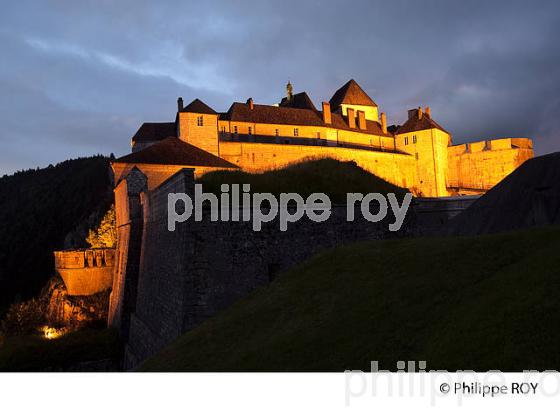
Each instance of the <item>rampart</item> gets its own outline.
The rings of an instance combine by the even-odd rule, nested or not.
[[[318,146],[289,144],[284,145],[250,142],[221,142],[219,147],[221,157],[248,172],[262,172],[285,167],[290,164],[310,159],[331,158],[341,161],[353,161],[360,167],[395,185],[413,190],[418,185],[416,179],[416,162],[413,156],[403,153],[392,151],[386,151],[335,146]]]
[[[134,219],[118,217],[119,235],[118,265],[111,300],[110,324],[118,328],[125,339],[125,368],[133,367],[172,341],[180,335],[257,288],[268,284],[282,271],[324,249],[361,240],[395,237],[407,235],[407,221],[399,232],[391,233],[387,226],[395,220],[372,224],[359,217],[353,222],[346,222],[346,206],[333,206],[331,216],[326,222],[315,223],[305,217],[296,223],[291,224],[286,232],[281,232],[277,222],[264,224],[260,232],[253,232],[252,222],[210,222],[206,211],[202,222],[191,220],[178,224],[173,232],[167,229],[167,193],[192,193],[194,188],[193,169],[184,169],[154,190],[140,192],[140,208],[135,203],[136,194],[124,195],[131,180],[126,178],[116,189],[117,216],[127,214],[123,207],[132,209],[132,213],[140,212],[143,217]],[[139,242],[130,239],[130,232],[142,232]],[[138,254],[137,243],[141,246]]]
[[[115,249],[103,248],[101,249],[92,249],[78,250],[58,251],[54,252],[55,262],[55,269],[61,276],[65,284],[68,294],[72,296],[85,296],[94,294],[109,289],[112,285],[115,254]]]
[[[356,220],[348,223],[346,216],[346,205],[333,205],[329,219],[320,223],[312,222],[306,217],[295,223],[290,224],[286,232],[280,231],[278,221],[264,224],[260,232],[253,231],[251,222],[210,222],[207,208],[200,223],[192,220],[177,224],[175,231],[169,231],[167,223],[167,202],[169,193],[186,193],[192,195],[194,188],[194,173],[192,169],[184,169],[153,190],[147,190],[147,180],[139,170],[135,170],[115,188],[118,232],[117,266],[111,298],[109,324],[119,329],[125,343],[125,368],[132,368],[171,342],[177,337],[259,287],[267,285],[281,272],[307,259],[321,250],[362,240],[393,238],[417,234],[416,229],[426,230],[426,224],[418,224],[416,212],[409,212],[401,229],[397,232],[390,232],[387,225],[395,221],[391,216],[379,223],[371,223],[362,218],[359,210],[355,210]],[[458,205],[439,205],[424,206],[430,213],[429,226],[436,218],[438,226]]]
[[[483,192],[493,187],[527,160],[533,157],[532,140],[525,138],[504,138],[477,142],[448,147],[448,167],[447,184],[450,190],[460,191],[469,190]]]

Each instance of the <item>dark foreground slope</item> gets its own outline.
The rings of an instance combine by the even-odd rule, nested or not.
[[[88,226],[93,226],[108,208],[112,195],[109,170],[109,158],[98,156],[65,161],[44,169],[24,171],[0,178],[0,318],[3,309],[16,298],[26,299],[35,296],[53,272],[53,250],[63,248],[66,236],[81,226],[82,232],[78,232],[77,237],[85,238]],[[84,246],[86,243],[69,243],[73,246]]]
[[[119,357],[122,349],[116,330],[112,329],[85,329],[70,333],[56,339],[46,339],[38,335],[24,335],[9,337],[4,342],[0,341],[0,372],[45,371],[112,371],[118,369]]]
[[[370,361],[378,360],[381,368],[395,370],[398,360],[426,361],[429,369],[515,370],[530,369],[560,369],[560,298],[560,226],[491,236],[365,242],[325,252],[281,276],[267,288],[258,291],[192,331],[185,334],[169,347],[145,363],[141,371],[340,371],[348,369],[370,369]]]
[[[526,162],[478,200],[465,211],[452,220],[447,229],[448,233],[463,235],[473,235],[555,224],[560,224],[560,153],[555,153],[532,159]]]

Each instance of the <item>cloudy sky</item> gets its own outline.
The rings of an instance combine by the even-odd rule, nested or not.
[[[198,96],[218,111],[226,111],[232,101],[244,101],[250,96],[258,103],[276,103],[284,94],[288,78],[294,85],[294,92],[307,91],[317,105],[350,78],[354,78],[388,115],[389,124],[404,121],[408,107],[431,105],[433,117],[454,134],[455,143],[508,136],[533,137],[537,154],[560,151],[560,1],[351,1],[209,1],[20,1],[3,4],[0,16],[0,175],[21,169],[46,165],[69,158],[97,153],[123,155],[129,150],[130,138],[143,121],[173,121],[178,95],[188,102]]]

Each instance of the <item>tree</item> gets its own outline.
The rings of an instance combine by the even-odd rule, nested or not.
[[[92,248],[112,248],[116,246],[116,231],[115,208],[113,204],[111,206],[96,229],[90,230],[86,239]]]

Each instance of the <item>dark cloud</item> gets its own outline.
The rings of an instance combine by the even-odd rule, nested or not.
[[[0,68],[0,145],[0,174],[27,167],[42,166],[71,157],[96,153],[126,153],[130,137],[142,121],[164,121],[173,119],[176,97],[181,94],[187,101],[198,96],[218,110],[225,110],[233,100],[242,101],[251,96],[258,102],[276,103],[284,92],[284,85],[289,78],[297,90],[307,90],[317,104],[353,76],[387,113],[391,122],[403,122],[409,107],[429,104],[436,119],[453,133],[455,142],[504,136],[529,136],[534,138],[537,154],[560,150],[560,45],[560,6],[557,2],[479,1],[356,1],[349,4],[337,1],[181,2],[122,1],[70,2],[20,2],[4,5],[0,19],[0,51],[4,61]]]

